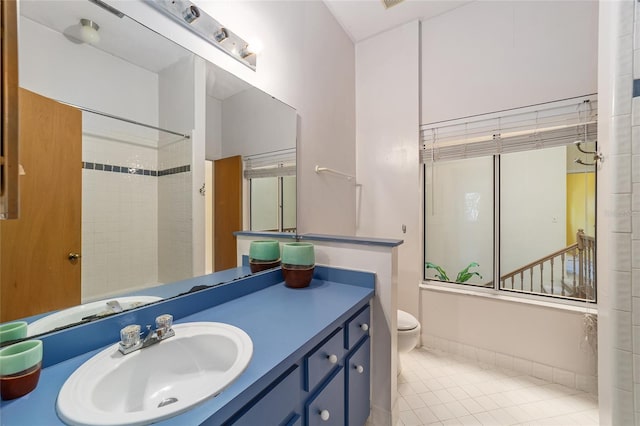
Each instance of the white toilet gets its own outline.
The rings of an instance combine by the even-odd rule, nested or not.
[[[410,351],[415,348],[419,340],[421,327],[419,321],[414,316],[407,312],[398,309],[397,314],[397,324],[398,332],[397,343],[399,355]],[[401,367],[400,356],[398,356],[397,373],[401,374]]]

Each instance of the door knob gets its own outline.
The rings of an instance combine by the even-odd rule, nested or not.
[[[70,252],[68,255],[68,257],[69,261],[73,262],[79,260],[81,257],[82,256],[78,253]]]

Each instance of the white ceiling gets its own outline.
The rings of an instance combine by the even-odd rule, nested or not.
[[[356,43],[377,34],[396,27],[408,22],[419,19],[423,20],[431,18],[471,2],[472,0],[406,0],[385,10],[382,0],[324,0],[326,5],[350,37]]]
[[[20,6],[20,14],[51,29],[64,35],[70,43],[80,43],[76,38],[80,28],[80,18],[91,19],[99,25],[100,41],[94,47],[152,72],[157,73],[183,58],[194,55],[193,53],[126,16],[121,19],[89,1],[22,0]],[[250,87],[247,83],[212,64],[207,65],[207,94],[217,99],[222,100]]]

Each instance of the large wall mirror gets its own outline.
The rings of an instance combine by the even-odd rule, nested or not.
[[[25,150],[21,187],[24,210],[34,209],[44,221],[30,227],[28,236],[12,236],[11,221],[2,222],[3,322],[39,316],[73,306],[97,303],[102,314],[114,308],[105,303],[121,296],[121,309],[179,294],[166,290],[171,283],[236,265],[216,264],[219,258],[237,259],[235,250],[217,242],[232,240],[231,232],[243,229],[295,231],[295,205],[296,111],[290,107],[125,16],[119,16],[91,1],[24,0],[20,1],[19,66],[22,108],[28,108],[29,123],[42,123],[45,136],[58,127],[67,132],[50,145],[36,145]],[[226,204],[217,198],[239,196],[242,200],[237,226],[219,225],[216,219]],[[61,115],[50,119],[48,101],[80,109],[80,125]],[[67,278],[38,256],[59,249],[53,262],[61,262],[75,271]],[[46,225],[46,217],[65,216],[73,228]],[[59,193],[77,185],[80,189],[75,201],[65,201]],[[40,183],[30,189],[30,181],[40,174]],[[57,176],[59,170],[73,170],[71,175]],[[52,248],[61,241],[70,241],[66,247]],[[90,320],[95,310],[80,313]],[[30,208],[27,201],[36,198],[38,205]],[[277,185],[263,183],[274,178]]]

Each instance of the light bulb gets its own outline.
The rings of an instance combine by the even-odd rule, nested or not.
[[[86,19],[81,19],[80,38],[83,42],[91,44],[97,44],[100,40],[100,36],[98,32],[99,26],[94,22],[90,20]]]
[[[257,39],[251,39],[245,49],[245,51],[249,53],[250,54],[257,54],[261,53],[264,47],[264,46],[261,40]]]

